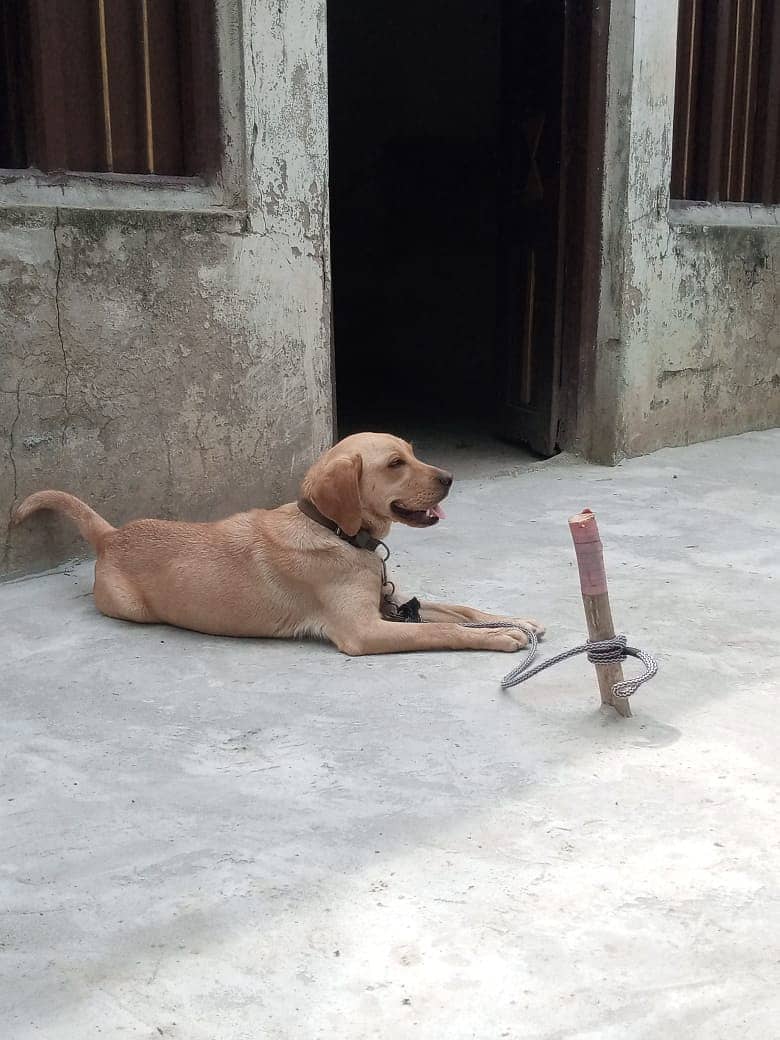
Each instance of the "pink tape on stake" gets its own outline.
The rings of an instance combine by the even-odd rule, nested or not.
[[[595,516],[590,509],[584,509],[581,513],[570,518],[569,525],[574,544],[577,560],[582,594],[590,596],[606,594],[608,590],[603,557],[603,549]]]

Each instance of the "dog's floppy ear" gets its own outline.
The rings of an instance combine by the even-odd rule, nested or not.
[[[358,453],[350,456],[339,456],[317,466],[312,474],[307,490],[309,498],[320,512],[339,526],[342,531],[350,536],[355,536],[361,527],[362,507],[359,491],[359,482],[362,471],[362,458]]]

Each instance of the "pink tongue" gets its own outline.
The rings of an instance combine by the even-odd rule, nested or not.
[[[437,518],[441,519],[445,519],[446,515],[444,511],[439,504],[431,507],[431,511]]]

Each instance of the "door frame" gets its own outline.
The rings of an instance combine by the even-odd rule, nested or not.
[[[555,454],[558,436],[563,328],[564,264],[568,221],[569,139],[573,128],[571,79],[572,47],[572,9],[584,0],[557,0],[550,14],[548,0],[501,0],[501,54],[499,188],[501,215],[497,248],[497,309],[494,392],[498,414],[497,435],[546,456]]]
[[[577,306],[567,309],[561,333],[560,365],[554,392],[558,398],[558,429],[556,444],[561,449],[581,452],[587,457],[590,453],[591,430],[590,419],[595,403],[595,381],[599,323],[601,311],[602,265],[604,233],[604,196],[609,68],[608,64],[612,0],[564,0],[572,4],[581,3],[587,30],[585,45],[578,47],[588,89],[581,91],[582,75],[568,73],[564,87],[580,99],[580,146],[583,150],[583,177],[578,184],[566,184],[566,228],[578,227],[577,241],[567,232],[563,256],[563,290],[566,294],[575,279],[578,283],[576,291]],[[335,442],[338,436],[335,329],[331,271],[328,263],[328,278],[332,437]],[[568,32],[567,47],[573,43]]]
[[[496,331],[495,400],[501,415],[500,436],[529,444],[546,455],[562,449],[588,452],[592,406],[602,281],[604,172],[607,126],[608,58],[611,0],[560,0],[564,12],[561,61],[558,195],[555,240],[555,278],[551,338],[541,349],[550,351],[549,365],[539,383],[541,396],[525,403],[513,398],[512,375],[518,362],[511,316],[518,311],[519,296],[528,291],[528,274],[515,280],[516,271],[511,265],[511,230],[503,248],[499,243],[499,317]],[[525,305],[521,327],[531,320]]]
[[[581,137],[575,144],[582,151],[581,166],[585,173],[579,184],[568,178],[563,290],[567,295],[573,288],[578,305],[566,310],[561,341],[561,366],[559,390],[559,426],[557,444],[563,450],[576,450],[588,454],[590,432],[589,419],[594,403],[594,380],[601,302],[603,241],[604,169],[606,146],[611,0],[589,0],[582,4],[587,36],[580,53],[579,69],[564,87],[580,98],[579,113]],[[578,21],[572,17],[571,37]],[[580,91],[582,76],[588,88]]]

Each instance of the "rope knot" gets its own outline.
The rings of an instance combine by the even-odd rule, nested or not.
[[[587,658],[592,664],[607,663],[617,663],[627,659],[627,640],[625,635],[617,635],[613,639],[605,640],[587,640]]]

